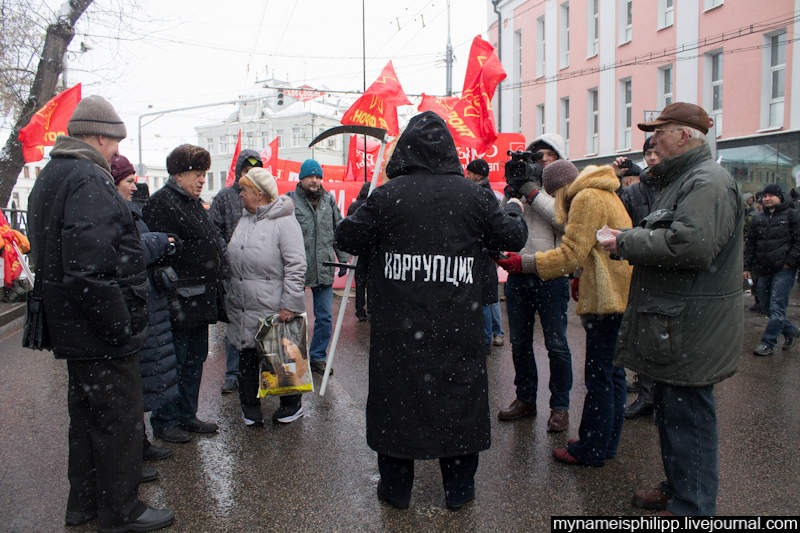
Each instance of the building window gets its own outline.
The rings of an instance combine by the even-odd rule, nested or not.
[[[213,191],[214,187],[214,177],[213,172],[208,172],[207,175],[208,189]]]
[[[23,172],[24,178],[29,179],[30,177],[30,171],[29,167],[25,166],[23,168]]]
[[[536,107],[536,131],[537,137],[542,135],[546,132],[545,117],[545,108],[544,104],[538,104]]]
[[[545,75],[546,48],[545,31],[545,17],[542,16],[536,19],[536,78],[541,77]]]
[[[570,28],[569,11],[569,3],[566,2],[560,5],[559,32],[560,68],[567,68],[569,65],[570,41],[569,34]]]
[[[279,139],[279,145],[281,146],[285,145],[284,130],[280,129],[276,129],[276,135]]]
[[[786,48],[786,31],[766,36],[768,57],[768,68],[764,86],[767,91],[768,119],[767,127],[774,128],[783,126],[784,104],[785,70]]]
[[[294,147],[300,147],[304,145],[303,138],[303,133],[301,128],[294,127],[296,128],[292,128],[292,132],[293,144]]]
[[[214,138],[210,137],[206,139],[207,149],[210,153],[214,153],[215,152],[214,145]]]
[[[618,23],[619,31],[619,43],[620,45],[628,43],[632,40],[632,0],[619,0],[619,25]]]
[[[221,185],[226,186],[227,180],[228,170],[224,170],[219,172],[220,180]]]
[[[221,154],[225,154],[228,153],[228,148],[227,135],[223,135],[219,137],[219,150]]]
[[[724,4],[724,0],[704,0],[704,11],[708,11]]]
[[[705,73],[704,94],[705,108],[711,110],[709,114],[714,121],[715,136],[719,137],[722,133],[723,88],[723,73],[722,50],[706,53],[704,69]]]
[[[662,109],[673,102],[672,66],[668,65],[659,69],[658,73],[659,81],[658,87],[659,91],[659,102]]]
[[[620,80],[619,85],[619,135],[618,144],[620,150],[626,149],[630,149],[631,145],[632,115],[632,82],[630,78]]]
[[[658,30],[672,26],[674,22],[674,0],[658,0]]]
[[[40,167],[35,167],[35,174],[38,179],[41,169]]]
[[[565,157],[569,157],[570,122],[570,112],[569,97],[565,97],[560,100],[561,107],[560,120],[560,129],[559,127],[560,135],[565,139]]]
[[[588,114],[587,119],[587,145],[588,151],[587,155],[597,154],[599,149],[599,135],[598,88],[593,88],[588,90],[587,107]]]
[[[598,52],[599,36],[599,0],[589,0],[590,9],[587,11],[588,15],[587,30],[587,57],[592,57],[596,56]]]

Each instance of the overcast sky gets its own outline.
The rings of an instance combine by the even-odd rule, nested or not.
[[[296,83],[337,90],[362,90],[362,0],[226,0],[137,0],[135,9],[124,20],[110,18],[101,12],[129,5],[125,0],[95,0],[94,11],[82,22],[70,48],[68,84],[83,82],[83,95],[100,94],[111,100],[126,122],[129,134],[120,151],[135,162],[137,158],[137,122],[139,114],[158,110],[230,100],[270,75]],[[391,59],[406,93],[445,94],[444,55],[447,31],[447,2],[443,0],[366,0],[366,84],[371,84],[387,61]],[[193,126],[218,121],[233,110],[229,107],[168,114],[143,128],[144,163],[163,165],[163,158],[171,148],[183,142],[197,142]],[[486,0],[451,0],[451,38],[456,59],[453,75],[453,91],[461,90],[470,42],[476,34],[487,38],[489,4]],[[82,42],[91,49],[79,54]],[[40,0],[54,6],[60,3],[56,0]]]

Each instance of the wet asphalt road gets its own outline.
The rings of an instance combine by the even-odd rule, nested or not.
[[[220,532],[225,531],[549,531],[550,515],[634,515],[643,513],[629,505],[633,488],[654,486],[662,477],[657,435],[650,419],[625,421],[618,457],[602,468],[567,466],[553,461],[550,450],[576,436],[585,389],[583,385],[584,333],[571,306],[568,335],[573,357],[574,380],[570,411],[570,430],[553,436],[545,431],[548,410],[547,361],[538,324],[535,347],[540,376],[537,418],[508,423],[497,422],[496,412],[513,400],[513,369],[509,344],[493,350],[488,359],[493,447],[480,455],[475,502],[456,513],[445,510],[438,461],[418,462],[411,507],[401,512],[378,502],[375,493],[378,477],[375,455],[365,443],[368,325],[356,323],[350,304],[344,324],[333,377],[325,397],[305,395],[306,417],[289,425],[249,428],[241,421],[237,394],[219,395],[225,369],[221,330],[212,326],[211,352],[205,367],[200,400],[200,418],[219,421],[220,433],[181,445],[168,445],[176,449],[174,457],[155,464],[162,479],[139,487],[141,498],[152,505],[175,510],[176,524],[162,531]],[[798,438],[800,434],[800,347],[762,359],[751,355],[767,320],[745,310],[745,342],[739,373],[716,387],[720,441],[720,486],[717,513],[800,515]],[[67,427],[65,362],[53,360],[51,354],[21,349],[19,328],[0,339],[0,472],[0,532],[95,531],[95,522],[74,529],[62,526],[67,495],[66,462]],[[800,325],[800,293],[794,291],[788,315]],[[277,398],[262,402],[266,419],[277,406]],[[334,298],[335,311],[341,299]]]

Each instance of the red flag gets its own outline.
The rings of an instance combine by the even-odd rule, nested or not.
[[[18,139],[23,143],[23,156],[26,163],[42,160],[44,153],[44,146],[52,146],[57,136],[67,134],[67,124],[81,98],[81,84],[79,83],[71,88],[60,93],[47,102],[42,108],[37,111],[26,126],[20,130]]]
[[[345,113],[341,120],[342,124],[364,125],[386,129],[388,134],[392,136],[397,136],[399,132],[396,108],[400,105],[407,105],[411,104],[404,92],[396,75],[391,61],[389,61],[378,78],[367,90]]]
[[[367,171],[366,172],[367,180],[371,179],[374,169],[381,144],[378,142],[367,138],[366,152],[365,156],[364,141],[364,137],[355,134],[350,137],[348,160],[346,168],[345,181],[364,181],[365,175],[364,167],[366,162]]]
[[[507,76],[491,44],[476,36],[472,43],[461,97],[438,98],[423,94],[422,101],[417,110],[421,111],[432,110],[446,121],[456,144],[471,147],[481,151],[489,149],[497,137],[491,103],[491,99],[498,84]]]
[[[236,179],[235,173],[235,169],[236,163],[241,151],[241,129],[239,129],[237,142],[236,145],[231,165],[230,166],[226,181],[226,187],[233,185]]]
[[[261,153],[262,165],[266,169],[275,177],[277,176],[279,140],[279,136],[276,136]]]

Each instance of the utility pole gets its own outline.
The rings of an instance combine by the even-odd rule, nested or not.
[[[447,36],[446,55],[445,59],[446,63],[446,96],[452,96],[452,79],[453,57],[453,50],[451,42],[451,29],[450,24],[451,20],[450,13],[450,0],[447,0]]]

